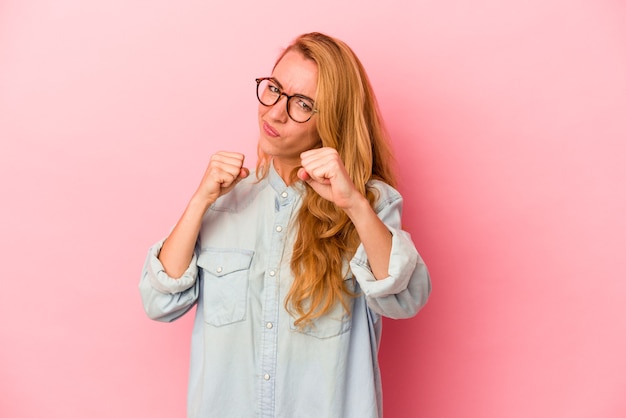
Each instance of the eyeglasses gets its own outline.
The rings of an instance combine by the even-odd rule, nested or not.
[[[287,113],[290,118],[296,122],[301,123],[307,122],[318,111],[315,107],[314,101],[310,98],[301,94],[289,95],[281,91],[279,84],[276,80],[270,77],[256,78],[257,87],[256,91],[259,102],[265,106],[272,106],[279,102],[282,96],[287,97],[286,106]]]

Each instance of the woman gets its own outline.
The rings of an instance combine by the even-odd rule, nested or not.
[[[390,151],[372,90],[361,63],[346,44],[321,33],[302,34],[279,58],[270,77],[257,79],[259,137],[258,148],[259,158],[254,175],[244,166],[244,155],[236,152],[219,152],[212,156],[204,177],[183,214],[167,238],[150,249],[139,284],[145,309],[151,319],[173,321],[197,305],[193,332],[188,399],[188,417],[349,417],[362,418],[382,416],[382,398],[377,355],[381,332],[381,317],[402,318],[412,317],[425,304],[431,289],[428,273],[409,236],[400,226],[402,198],[394,188]]]

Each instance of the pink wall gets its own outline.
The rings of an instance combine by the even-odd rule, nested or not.
[[[432,272],[434,291],[428,306],[414,320],[385,322],[382,356],[386,417],[509,417],[623,417],[626,413],[626,266],[626,189],[626,5],[616,0],[471,0],[356,2],[328,0],[305,2],[148,1],[4,0],[0,2],[0,158],[2,290],[0,294],[0,417],[183,417],[191,317],[174,324],[154,323],[144,317],[136,285],[147,246],[169,231],[198,182],[210,154],[222,148],[242,151],[254,161],[256,133],[253,77],[268,74],[279,49],[300,32],[321,29],[350,43],[368,68],[397,151],[406,202],[405,221]]]

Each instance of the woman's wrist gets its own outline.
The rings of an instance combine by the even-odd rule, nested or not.
[[[196,192],[189,201],[188,205],[188,209],[196,211],[201,211],[203,215],[209,207],[214,203],[216,199],[212,199],[208,198],[197,192]]]
[[[356,220],[362,218],[362,215],[368,212],[373,211],[366,197],[359,193],[355,193],[355,197],[350,207],[344,208],[344,211],[354,224]]]

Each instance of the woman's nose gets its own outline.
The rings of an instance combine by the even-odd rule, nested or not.
[[[269,108],[268,113],[270,117],[277,121],[286,122],[288,117],[286,105],[288,98],[282,94],[277,102]]]

